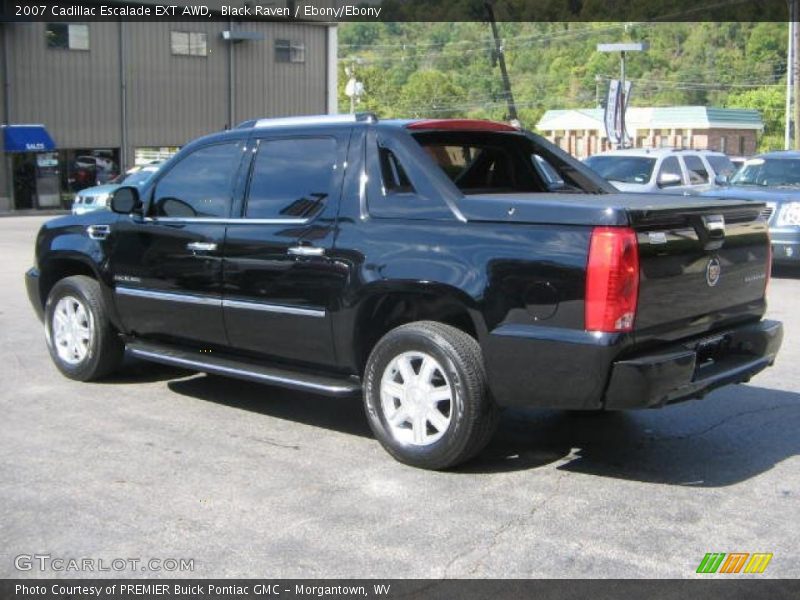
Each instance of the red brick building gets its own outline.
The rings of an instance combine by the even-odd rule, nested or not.
[[[763,131],[763,123],[759,111],[750,109],[738,109],[692,106],[670,107],[631,107],[627,113],[627,128],[635,147],[678,147],[715,150],[738,156],[749,156],[756,152],[758,135]],[[605,135],[603,120],[603,109],[585,109],[548,110],[535,126],[547,138],[578,158],[584,158],[593,154],[612,149]]]

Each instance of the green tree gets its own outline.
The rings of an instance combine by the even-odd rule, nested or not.
[[[437,70],[431,69],[412,73],[401,90],[399,100],[399,108],[402,116],[415,117],[438,117],[443,118],[463,115],[469,107],[464,107],[467,97],[465,90],[454,82],[452,76]]]
[[[765,87],[740,92],[728,96],[726,106],[733,108],[746,108],[759,110],[764,124],[764,131],[759,140],[758,152],[783,149],[784,137],[785,100],[784,91],[779,87]]]

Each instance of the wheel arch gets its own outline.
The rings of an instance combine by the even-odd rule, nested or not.
[[[98,281],[106,304],[109,317],[112,323],[118,330],[122,331],[121,322],[117,313],[112,291],[108,286],[99,271],[97,264],[92,261],[90,257],[79,253],[69,252],[49,253],[46,259],[41,261],[39,271],[39,293],[42,307],[46,305],[47,299],[54,285],[59,281],[67,277],[79,275],[86,276]]]
[[[410,284],[388,285],[376,285],[367,290],[358,303],[354,318],[352,339],[353,359],[359,372],[363,372],[368,357],[376,342],[392,329],[401,325],[422,320],[441,322],[453,326],[480,341],[485,336],[486,330],[484,322],[476,301],[460,290],[451,286],[440,284]]]

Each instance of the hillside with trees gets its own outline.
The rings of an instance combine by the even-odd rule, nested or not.
[[[627,76],[633,83],[631,106],[702,105],[759,109],[766,124],[760,150],[782,148],[785,93],[787,24],[778,22],[742,23],[499,23],[512,89],[522,123],[531,129],[547,109],[595,107],[605,94],[608,80],[619,76],[619,55],[596,53],[597,42],[648,41],[650,50],[628,56]],[[434,23],[346,23],[339,26],[339,99],[341,111],[349,111],[350,101],[343,91],[351,68],[366,90],[356,110],[370,110],[384,117],[448,117],[459,116],[504,119],[508,114],[489,24],[480,22]]]

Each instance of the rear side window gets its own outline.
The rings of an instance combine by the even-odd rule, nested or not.
[[[656,158],[620,155],[596,155],[586,159],[584,163],[594,170],[604,178],[612,183],[617,182],[624,183],[645,184],[649,182],[656,164]]]
[[[320,213],[332,191],[336,166],[337,141],[330,137],[271,140],[261,140],[254,161],[247,194],[245,214],[246,218],[269,218],[273,219],[310,218]]]
[[[189,155],[175,165],[158,183],[154,192],[152,213],[154,216],[187,218],[202,217],[228,217],[231,202],[234,177],[242,154],[240,143],[230,142],[200,148]]]
[[[384,195],[395,193],[413,193],[414,189],[404,169],[394,153],[385,148],[379,148],[379,154]]]
[[[700,158],[695,155],[685,155],[684,159],[689,175],[689,184],[698,184],[707,183],[709,180],[709,176],[705,166]]]

